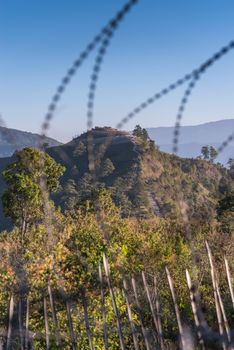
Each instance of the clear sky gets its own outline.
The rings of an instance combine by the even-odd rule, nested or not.
[[[141,0],[121,25],[108,51],[99,84],[95,109],[94,124],[115,126],[124,115],[145,99],[197,66],[222,46],[234,39],[234,0]],[[47,106],[62,76],[87,43],[124,3],[124,0],[0,0],[0,112],[7,126],[23,130],[39,132]],[[199,83],[185,114],[184,125],[201,123],[207,121],[234,118],[233,88],[234,84],[234,50],[229,55],[212,67]],[[74,79],[63,97],[48,134],[65,142],[86,129],[86,108],[89,79],[95,56],[93,53]],[[153,105],[125,127],[130,130],[137,122],[146,127],[174,125],[177,109],[185,86]]]

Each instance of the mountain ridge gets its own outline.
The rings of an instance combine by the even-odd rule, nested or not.
[[[41,136],[38,134],[26,131],[23,131],[6,127],[0,126],[0,157],[8,157],[12,155],[16,150],[20,150],[26,147],[33,147],[37,148],[40,141]],[[45,137],[44,142],[49,145],[47,146],[49,147],[59,145],[63,144],[62,143],[54,139],[49,137]]]
[[[180,133],[178,148],[178,155],[182,157],[189,158],[194,158],[200,155],[201,148],[205,145],[209,145],[218,148],[221,144],[234,130],[234,119],[221,119],[223,120],[209,122],[202,124],[187,126],[181,126]],[[173,137],[174,127],[157,127],[155,128],[147,128],[147,131],[151,139],[159,146],[161,150],[172,154],[172,143]],[[230,143],[217,159],[217,160],[223,164],[227,163],[228,159],[234,156],[234,143]]]

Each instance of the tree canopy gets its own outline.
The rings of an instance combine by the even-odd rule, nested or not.
[[[22,228],[24,232],[27,226],[42,219],[44,213],[43,192],[46,189],[49,193],[57,191],[59,184],[59,180],[65,169],[64,167],[57,163],[47,154],[32,148],[26,148],[16,154],[16,160],[6,168],[3,174],[4,179],[8,187],[2,197],[3,207],[5,215],[11,218],[15,224]]]
[[[201,153],[203,157],[203,159],[211,161],[213,163],[216,158],[218,154],[217,150],[212,146],[206,146],[208,145],[204,146],[203,146],[201,150]]]
[[[141,127],[140,125],[136,125],[133,131],[133,135],[140,138],[144,141],[145,141],[149,140],[149,136],[147,131],[146,129]]]

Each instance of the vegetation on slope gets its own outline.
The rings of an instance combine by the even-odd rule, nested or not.
[[[144,131],[138,128],[133,135],[110,129],[97,129],[94,133],[96,173],[89,172],[87,153],[87,134],[62,147],[54,148],[50,151],[53,158],[59,159],[63,166],[58,164],[49,156],[32,149],[26,149],[17,154],[4,173],[8,185],[4,197],[4,208],[15,221],[15,226],[11,232],[2,232],[0,239],[1,262],[0,267],[0,323],[4,328],[8,316],[6,312],[9,298],[13,294],[16,301],[27,297],[30,301],[30,329],[43,335],[44,326],[42,299],[46,295],[49,283],[57,299],[57,315],[61,334],[66,335],[68,327],[64,301],[69,300],[78,305],[78,310],[83,308],[81,296],[85,293],[88,300],[92,336],[96,349],[103,349],[102,323],[98,269],[104,253],[109,260],[118,308],[124,325],[127,324],[127,313],[122,286],[122,277],[136,275],[146,328],[152,332],[152,322],[149,307],[146,303],[139,271],[144,270],[149,278],[154,274],[159,282],[159,295],[162,307],[161,314],[165,341],[171,346],[178,346],[178,332],[172,302],[165,272],[165,266],[169,268],[173,277],[183,320],[192,325],[192,314],[185,277],[185,268],[191,271],[193,279],[199,281],[199,287],[209,326],[217,327],[208,258],[205,252],[205,239],[211,244],[220,278],[219,282],[225,302],[228,320],[232,318],[232,307],[224,274],[222,259],[225,254],[233,267],[233,209],[232,175],[229,170],[204,160],[187,160],[165,154],[156,149]],[[107,286],[105,287],[107,320],[110,350],[119,350],[116,322]],[[82,314],[78,311],[73,318],[73,326],[78,338],[79,349],[88,349],[88,339]],[[52,201],[46,202],[50,209],[44,214],[43,197],[45,193],[40,191],[41,178],[45,180],[50,191],[58,191],[54,197],[63,210],[53,205]],[[22,236],[22,204],[27,208],[32,207],[34,216],[30,214],[30,223]],[[152,210],[150,200],[154,195],[159,205],[164,217],[156,217],[146,209]],[[128,348],[132,347],[130,329],[126,326],[124,336]],[[45,338],[35,340],[35,349],[45,349]],[[131,302],[135,325],[139,328],[136,306]],[[187,200],[188,220],[179,212]],[[63,349],[70,349],[69,337],[63,336]],[[113,137],[106,149],[102,146],[110,132]],[[52,337],[52,349],[58,349]],[[54,330],[50,313],[50,329]],[[58,181],[63,172],[60,189]]]
[[[96,199],[99,209],[98,214],[93,203],[88,200],[78,209],[65,216],[56,209],[50,219],[50,228],[43,221],[35,223],[26,233],[24,241],[21,240],[21,231],[16,227],[11,233],[2,233],[0,237],[1,262],[0,269],[0,307],[2,311],[0,321],[2,325],[6,324],[7,316],[6,311],[7,301],[12,293],[16,301],[29,295],[30,305],[30,330],[43,334],[44,328],[42,297],[47,295],[47,287],[49,282],[56,297],[56,306],[60,332],[64,335],[68,334],[68,325],[64,302],[67,298],[77,305],[78,311],[73,310],[73,327],[78,336],[79,349],[88,349],[88,339],[83,320],[81,295],[85,291],[88,302],[92,338],[96,349],[103,349],[102,322],[98,268],[102,262],[103,252],[107,257],[110,264],[113,285],[116,295],[118,308],[125,328],[124,336],[128,349],[132,341],[127,319],[127,312],[122,287],[122,277],[136,276],[146,328],[152,330],[152,323],[149,307],[145,300],[140,274],[141,270],[145,270],[152,288],[150,276],[155,275],[158,281],[164,337],[170,348],[177,345],[177,330],[172,301],[165,272],[165,266],[169,268],[174,280],[181,314],[187,325],[192,324],[193,319],[185,277],[185,268],[190,269],[193,279],[199,280],[199,287],[206,312],[206,317],[210,326],[217,327],[209,266],[204,244],[204,237],[210,242],[220,274],[220,284],[229,321],[232,314],[232,307],[223,271],[222,256],[226,255],[233,264],[233,238],[231,234],[222,234],[216,221],[205,224],[191,224],[190,228],[193,238],[191,242],[186,235],[186,228],[182,223],[169,219],[158,218],[146,219],[122,218],[119,210],[112,201],[110,193],[102,189]],[[116,323],[107,286],[105,286],[107,321],[109,336],[109,349],[114,350],[120,349],[116,328]],[[45,349],[45,341],[43,336],[34,342],[35,349]],[[135,324],[139,329],[139,322],[133,300],[131,304]],[[62,338],[63,349],[70,349],[69,335]],[[52,317],[49,313],[50,328],[53,332]],[[52,337],[53,349],[58,349]],[[196,267],[193,263],[196,256]]]
[[[187,207],[190,218],[200,219],[215,215],[218,202],[233,186],[233,179],[230,175],[230,171],[220,164],[215,164],[211,161],[199,159],[184,159],[176,156],[161,152],[148,137],[144,129],[137,127],[132,135],[109,128],[95,128],[92,132],[94,143],[95,175],[91,174],[89,170],[87,147],[87,134],[82,135],[66,145],[52,148],[47,151],[56,161],[64,165],[66,170],[61,180],[62,190],[54,199],[64,211],[80,204],[83,200],[91,198],[94,188],[107,188],[111,191],[114,202],[121,210],[123,216],[129,216],[146,217],[155,214],[152,204],[158,205],[161,215],[165,217],[176,217],[181,216],[181,208]]]

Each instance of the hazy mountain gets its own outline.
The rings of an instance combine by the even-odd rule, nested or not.
[[[16,150],[20,150],[26,147],[37,147],[40,140],[40,136],[37,134],[32,133],[13,129],[4,127],[0,127],[0,157],[7,157],[12,155]],[[45,139],[45,143],[47,143],[48,147],[60,145],[61,143],[51,138],[47,137]]]
[[[179,142],[179,150],[178,155],[184,157],[190,158],[200,156],[201,147],[205,145],[211,145],[218,148],[223,141],[231,134],[234,132],[234,119],[230,119],[213,122],[205,123],[200,125],[190,126],[185,126],[181,127]],[[155,141],[162,151],[172,153],[172,143],[174,127],[159,127],[155,128],[148,128],[147,130],[151,139]],[[220,155],[217,160],[225,165],[229,158],[234,158],[234,142],[232,142]]]

